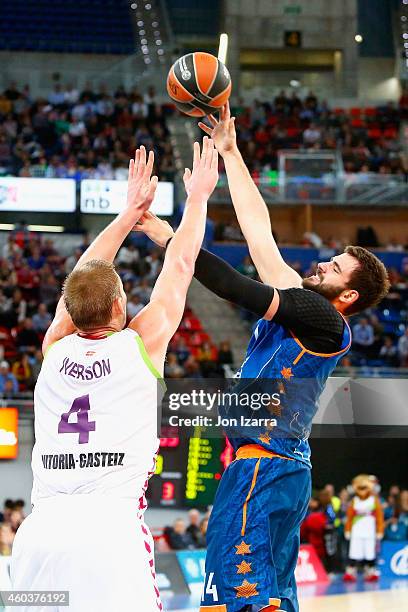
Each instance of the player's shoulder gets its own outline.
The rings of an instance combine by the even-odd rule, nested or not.
[[[315,291],[301,287],[293,287],[295,288],[283,289],[279,289],[280,298],[285,300],[286,296],[298,303],[302,305],[306,310],[310,308],[322,312],[331,314],[335,318],[337,318],[343,321],[343,317],[331,302],[326,297]]]

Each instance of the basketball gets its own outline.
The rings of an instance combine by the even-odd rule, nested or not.
[[[203,52],[195,52],[184,55],[173,64],[169,72],[167,80],[167,90],[170,97],[181,112],[190,116],[199,117],[211,114],[218,110],[228,101],[231,91],[231,78],[228,70],[224,64],[211,54]]]

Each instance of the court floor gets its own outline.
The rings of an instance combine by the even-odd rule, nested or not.
[[[361,579],[355,584],[345,584],[338,578],[328,585],[313,585],[299,588],[300,612],[399,612],[408,611],[408,579],[381,578],[378,584],[365,584]],[[168,597],[163,593],[164,612],[197,612],[199,607],[199,594],[198,590],[190,596],[178,596]]]

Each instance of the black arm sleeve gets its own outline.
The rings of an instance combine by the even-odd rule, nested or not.
[[[196,263],[194,276],[207,288],[220,297],[252,312],[258,316],[263,317],[267,311],[272,301],[274,294],[274,288],[249,278],[235,270],[232,266],[217,256],[201,248]]]
[[[315,292],[301,288],[278,289],[280,300],[278,309],[273,320],[293,332],[308,350],[321,353],[335,353],[341,349],[344,325],[344,320],[331,303],[324,297]],[[220,297],[252,312],[261,318],[265,315],[272,301],[274,294],[274,288],[249,278],[235,270],[232,266],[217,256],[201,248],[196,262],[195,277],[207,288]]]
[[[306,348],[312,351],[322,353],[334,353],[341,350],[344,326],[344,320],[331,303],[324,297],[316,292],[300,288],[292,288],[290,289],[278,290],[280,299],[278,309],[273,320],[291,330]]]

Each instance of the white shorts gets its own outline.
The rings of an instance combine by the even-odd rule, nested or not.
[[[65,495],[51,498],[40,502],[19,528],[13,546],[11,569],[12,590],[36,590],[69,591],[69,607],[57,606],[28,606],[10,607],[10,612],[90,612],[94,610],[101,612],[129,611],[158,612],[163,610],[155,579],[153,539],[148,529],[138,514],[138,502],[134,500],[119,499],[92,495]]]
[[[350,541],[349,556],[350,559],[358,561],[366,560],[367,561],[373,561],[376,557],[376,538],[351,537]]]

